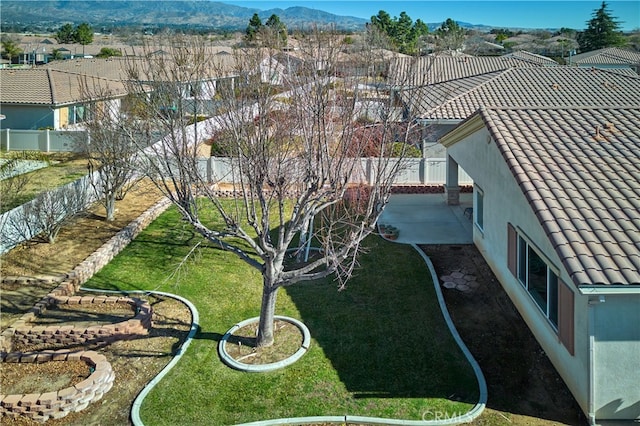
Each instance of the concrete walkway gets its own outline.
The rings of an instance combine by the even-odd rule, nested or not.
[[[379,223],[391,225],[399,229],[399,238],[394,242],[409,244],[473,244],[473,227],[472,218],[466,217],[464,213],[465,209],[472,207],[472,193],[460,194],[460,206],[449,206],[446,202],[446,194],[391,194],[389,202],[380,217]]]

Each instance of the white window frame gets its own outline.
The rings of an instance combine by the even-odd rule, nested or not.
[[[484,192],[479,186],[475,186],[474,190],[475,194],[474,222],[480,231],[484,232]]]

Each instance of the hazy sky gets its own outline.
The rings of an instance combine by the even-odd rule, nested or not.
[[[580,30],[586,28],[586,23],[591,17],[593,11],[601,6],[602,1],[571,0],[567,1],[543,0],[538,1],[520,0],[500,0],[442,1],[416,0],[412,1],[324,0],[272,1],[267,0],[237,1],[220,0],[223,2],[262,10],[300,6],[321,10],[340,15],[353,16],[368,19],[382,9],[394,17],[405,11],[413,20],[420,19],[427,23],[444,21],[448,18],[464,22],[502,27],[541,28],[555,28],[566,27]],[[640,28],[640,0],[619,0],[606,2],[613,16],[618,18],[623,30],[631,30]]]

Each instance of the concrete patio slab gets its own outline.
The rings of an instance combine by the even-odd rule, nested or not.
[[[446,194],[392,194],[388,203],[381,215],[379,223],[391,225],[399,229],[399,238],[394,242],[409,244],[473,244],[473,227],[472,218],[465,216],[464,210],[473,206],[471,193],[462,193],[460,197],[460,205],[451,206],[446,203]]]

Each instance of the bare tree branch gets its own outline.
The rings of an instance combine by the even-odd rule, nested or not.
[[[373,231],[377,220],[388,199],[393,181],[402,170],[404,152],[417,124],[407,117],[393,95],[393,87],[385,83],[386,58],[371,45],[360,45],[360,52],[342,43],[344,38],[329,28],[310,32],[300,39],[300,49],[294,53],[270,48],[237,49],[232,56],[209,56],[200,39],[174,39],[159,55],[147,46],[143,54],[145,60],[135,59],[128,63],[129,90],[144,106],[142,115],[163,130],[164,138],[143,151],[148,174],[199,234],[216,246],[232,252],[263,274],[263,295],[257,345],[270,345],[273,341],[273,321],[277,288],[332,275],[344,286],[356,267],[363,239]],[[212,141],[216,150],[229,156],[236,197],[230,200],[220,200],[215,189],[218,182],[209,182],[200,167],[199,146],[204,139]],[[373,158],[374,168],[371,180],[355,199],[346,196],[353,188],[352,179],[363,174],[362,158],[366,155]],[[219,110],[207,112],[205,121],[194,120],[211,97],[217,99]],[[363,119],[375,125],[375,138],[362,137]],[[316,246],[312,257],[290,255],[307,248],[311,242]],[[212,208],[222,220],[224,226],[212,226],[209,217]],[[152,86],[152,93],[144,95],[144,86]],[[130,129],[130,133],[143,134],[140,130]]]

